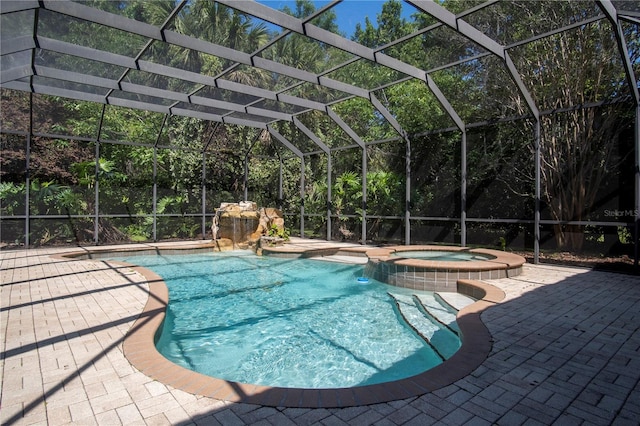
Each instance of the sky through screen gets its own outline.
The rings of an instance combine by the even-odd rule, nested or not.
[[[365,18],[368,17],[372,24],[377,27],[377,16],[381,11],[385,0],[345,0],[332,8],[338,17],[336,21],[340,30],[347,38],[351,38],[358,23],[364,28]],[[295,11],[296,7],[296,0],[257,0],[258,2],[277,10],[282,10],[285,6]],[[403,2],[402,5],[402,17],[408,20],[415,11],[412,7]],[[312,1],[317,11],[331,3],[331,1],[323,0]]]

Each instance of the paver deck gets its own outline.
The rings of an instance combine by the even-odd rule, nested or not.
[[[171,424],[274,425],[299,424],[399,425],[522,424],[640,424],[640,277],[583,269],[544,265],[524,265],[523,274],[514,278],[489,281],[508,295],[504,301],[485,310],[481,318],[493,336],[493,346],[489,356],[475,371],[454,383],[418,397],[349,408],[313,409],[274,407],[222,401],[188,393],[155,381],[133,367],[122,353],[123,339],[147,303],[149,286],[144,277],[128,267],[116,266],[100,259],[85,260],[61,259],[57,255],[79,249],[75,248],[0,251],[0,357],[1,379],[0,424],[99,425]]]

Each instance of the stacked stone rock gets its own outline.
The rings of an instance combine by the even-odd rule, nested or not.
[[[212,227],[212,236],[214,240],[223,240],[227,239],[232,241],[233,245],[239,246],[252,245],[256,244],[262,236],[266,236],[274,226],[280,234],[284,229],[284,220],[281,211],[275,208],[262,208],[258,209],[255,202],[246,201],[238,203],[222,203],[217,210]]]

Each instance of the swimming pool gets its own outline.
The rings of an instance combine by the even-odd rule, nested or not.
[[[374,280],[362,285],[357,279],[362,273],[362,266],[331,263],[305,259],[287,259],[256,256],[252,253],[234,251],[209,254],[144,256],[122,259],[151,269],[163,278],[169,289],[169,305],[166,318],[156,343],[158,350],[172,362],[198,372],[231,381],[294,388],[330,388],[359,386],[392,381],[416,375],[443,362],[432,348],[401,320],[392,299],[387,293],[390,287]],[[393,287],[395,293],[405,290]]]

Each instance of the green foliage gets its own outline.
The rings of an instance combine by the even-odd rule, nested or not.
[[[2,215],[8,216],[24,214],[25,187],[25,183],[0,182],[0,204]]]
[[[186,217],[180,217],[176,218],[172,217],[159,217],[157,223],[157,231],[159,239],[192,239],[200,232],[200,225],[197,219]]]
[[[631,230],[627,227],[622,226],[618,226],[617,228],[617,232],[620,243],[625,244],[632,244],[633,242],[633,236]]]
[[[59,194],[68,188],[55,182],[56,181],[41,182],[37,179],[33,179],[30,184],[30,196],[32,204],[33,205],[40,207],[37,212],[41,214],[59,213],[58,207],[55,203]]]
[[[373,214],[380,215],[392,215],[396,214],[404,208],[404,177],[392,172],[382,171],[372,172],[367,174],[367,197],[368,211]]]
[[[280,143],[254,129],[177,116],[166,118],[162,114],[37,94],[34,122],[39,124],[37,131],[99,139],[99,160],[92,159],[97,145],[73,140],[34,138],[31,143],[29,207],[32,214],[85,214],[94,212],[93,188],[99,181],[101,206],[119,214],[152,215],[151,188],[157,183],[158,205],[160,238],[196,235],[200,227],[187,214],[199,211],[203,186],[211,209],[223,202],[243,199],[245,159],[249,157],[248,198],[268,207],[279,204],[280,158],[285,211],[294,212],[304,203],[305,213],[317,214],[327,212],[327,156],[305,155],[304,201],[300,199],[300,162]],[[500,2],[464,16],[484,24],[482,32],[509,48],[509,54],[539,110],[567,109],[566,113],[542,116],[542,192],[551,217],[560,221],[589,220],[598,190],[619,177],[614,174],[627,155],[617,141],[633,121],[633,111],[613,106],[583,109],[573,107],[617,99],[628,91],[616,41],[606,20],[584,24],[568,31],[521,44],[517,42],[551,30],[561,19],[567,23],[584,21],[582,2]],[[291,32],[259,52],[260,57],[371,90],[402,127],[411,145],[411,211],[416,215],[453,217],[459,213],[461,178],[461,132],[433,133],[440,129],[456,129],[446,109],[423,80],[411,78],[386,86],[406,76],[374,61],[358,60],[332,72],[328,70],[352,58],[348,53]],[[431,79],[465,123],[529,114],[525,101],[501,59],[488,55],[475,43],[442,24],[391,47],[389,42],[437,23],[435,19],[421,12],[408,18],[402,13],[405,2],[388,0],[377,15],[357,27],[352,40],[428,72]],[[502,123],[467,129],[467,207],[479,216],[530,217],[533,204],[532,124],[524,121],[515,125]],[[396,132],[369,100],[311,83],[298,84],[291,78],[245,65],[230,67],[233,61],[156,41],[146,48],[143,60],[274,91],[326,103],[366,142],[397,138]],[[257,52],[274,36],[267,26],[232,8],[211,0],[192,0],[170,22],[169,30],[244,52]],[[295,115],[330,148],[354,147],[332,152],[331,210],[344,222],[362,211],[362,151],[348,135],[320,110]],[[367,212],[373,215],[399,215],[405,204],[405,139],[366,147]],[[148,39],[43,9],[38,34],[119,54],[138,54]],[[20,215],[25,213],[24,142],[3,141],[3,180],[0,185],[2,215]],[[88,0],[89,6],[161,26],[177,4],[174,0],[140,1]],[[237,94],[139,70],[130,70],[122,83],[146,85],[228,102],[240,102]],[[42,50],[39,60],[56,68],[112,79],[123,75],[120,67]],[[3,88],[3,106],[22,105],[3,115],[5,127],[26,127],[24,95],[6,102]],[[152,238],[149,217],[122,227],[132,241]],[[282,11],[303,20],[318,12],[311,0],[299,0]],[[295,145],[317,150],[291,123],[274,124]],[[329,9],[309,22],[332,33],[339,33],[335,13]],[[439,0],[446,9],[457,15],[478,5],[477,0]],[[637,26],[623,23],[634,65],[639,61]],[[256,107],[296,114],[297,110],[273,99],[257,102]],[[3,20],[11,33],[28,35],[29,20]],[[576,240],[558,239],[558,245],[579,249],[585,229],[576,229]],[[128,92],[132,99],[161,104],[166,101]],[[38,230],[45,241],[58,235],[53,230]],[[629,240],[623,229],[618,239]],[[556,236],[570,229],[557,228]],[[325,224],[319,218],[315,231]]]
[[[436,98],[424,82],[413,79],[406,82],[395,85],[387,90],[388,107],[396,116],[402,128],[410,134],[414,134],[430,130],[449,127],[453,124],[449,117],[442,108]]]
[[[124,227],[122,230],[128,237],[131,241],[136,242],[140,242],[147,241],[151,240],[152,236],[153,218],[151,217],[146,217],[136,223],[132,223]]]
[[[169,214],[184,213],[184,206],[188,201],[188,197],[182,193],[178,195],[170,196],[166,196],[159,199],[157,203],[157,214]]]
[[[76,193],[71,190],[71,188],[64,188],[57,194],[56,199],[57,205],[61,207],[69,213],[80,214],[86,212],[88,208],[88,203],[82,198],[81,194]]]
[[[74,193],[71,188],[53,181],[41,181],[33,178],[29,186],[29,203],[30,215],[76,215],[86,213],[87,205],[80,194]],[[79,229],[88,225],[84,219],[56,222],[33,220],[30,227],[32,243],[39,244],[46,244],[59,240],[67,241],[72,240],[78,241],[81,237]],[[16,214],[23,214],[27,211],[23,209],[25,204],[26,188],[25,183],[17,184],[10,182],[0,182],[0,189],[1,209],[3,215],[10,216]],[[19,243],[24,237],[22,232],[13,233],[10,226],[2,231],[9,230],[8,234]]]
[[[359,173],[350,171],[342,174],[336,178],[332,193],[333,199],[333,205],[335,212],[338,216],[341,214],[351,214],[361,210],[362,192],[362,181]]]
[[[334,109],[339,116],[365,141],[375,141],[397,136],[396,132],[372,105],[368,100],[361,98],[353,98],[335,105]]]
[[[268,230],[267,234],[269,237],[273,237],[280,238],[286,241],[290,240],[290,231],[286,228],[281,228],[274,224]]]
[[[403,190],[404,184],[403,177],[393,172],[377,171],[367,173],[367,198],[368,210],[371,214],[380,215],[390,215],[397,214],[398,205],[402,206],[404,194]],[[333,214],[339,215],[358,213],[362,211],[362,180],[359,173],[352,171],[347,171],[337,177],[332,187],[332,200]],[[305,195],[305,208],[312,212],[323,213],[327,203],[327,188],[326,181],[318,181],[307,187]]]
[[[415,29],[413,25],[401,17],[402,2],[395,0],[389,0],[382,5],[381,13],[377,15],[377,27],[375,27],[368,17],[365,20],[365,25],[364,30],[360,24],[357,24],[354,35],[354,39],[364,45],[372,48],[384,45],[399,38],[410,33]]]
[[[100,158],[97,163],[97,171],[96,168],[96,161],[86,161],[72,165],[72,169],[79,179],[80,184],[85,185],[90,188],[91,188],[95,185],[96,175],[101,183],[105,182],[125,182],[127,179],[127,175],[116,170],[114,162],[103,158]]]

